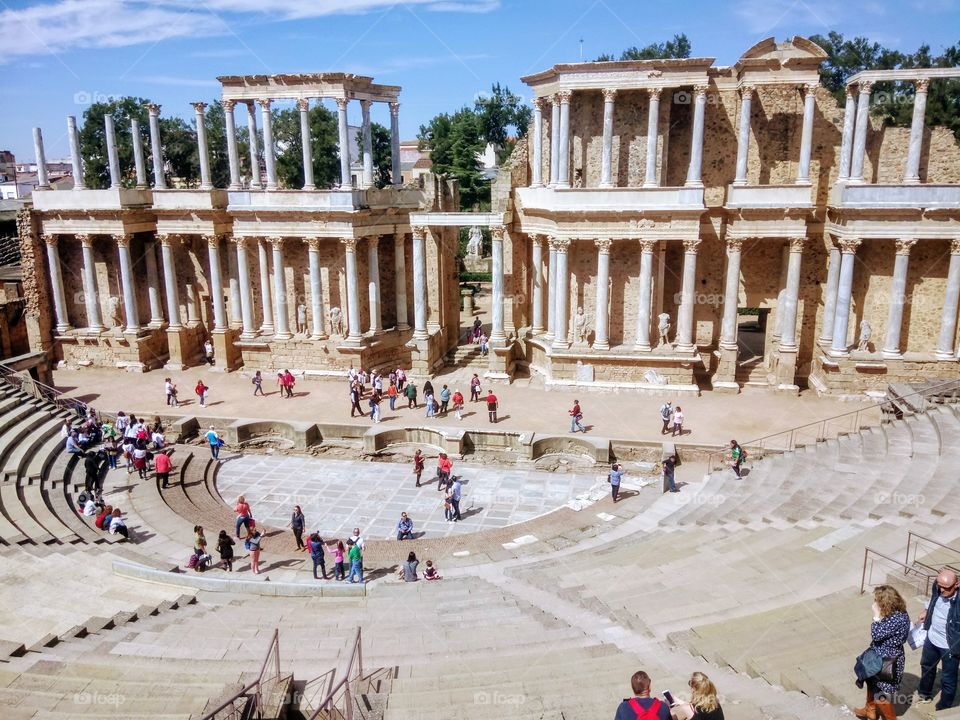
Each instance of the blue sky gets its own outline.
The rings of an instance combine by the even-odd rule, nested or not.
[[[715,57],[717,64],[731,64],[758,39],[839,31],[849,36],[861,35],[908,52],[925,42],[937,51],[960,40],[960,0],[743,0],[690,2],[645,0],[0,0],[0,149],[12,149],[19,158],[32,159],[31,127],[43,127],[49,159],[67,156],[65,116],[81,114],[90,100],[113,95],[139,95],[163,104],[163,115],[193,116],[189,101],[214,99],[218,94],[217,75],[337,70],[373,75],[378,82],[401,85],[401,133],[406,140],[435,114],[471,103],[496,80],[529,97],[518,77],[560,62],[577,62],[582,38],[584,60],[635,45],[662,41],[684,31],[692,41],[694,56]],[[389,124],[388,109],[374,106],[374,120]],[[359,108],[352,108],[351,122],[359,121]]]

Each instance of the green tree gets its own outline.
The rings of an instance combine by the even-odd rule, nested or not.
[[[512,93],[508,87],[496,83],[491,86],[491,94],[477,99],[475,103],[474,111],[479,119],[482,133],[485,140],[493,145],[496,151],[498,162],[503,162],[511,153],[515,142],[508,132],[512,128],[516,138],[525,136],[532,114],[530,107],[524,103],[521,97]]]
[[[196,131],[183,118],[177,117],[160,118],[159,124],[164,164],[164,173],[169,187],[180,185],[194,187],[199,184],[199,154]]]
[[[481,172],[479,157],[485,146],[480,119],[472,109],[464,107],[452,115],[445,113],[435,116],[429,124],[420,128],[419,137],[421,148],[429,149],[434,173],[448,175],[458,180],[460,185],[461,205],[466,209],[481,209],[490,205],[490,185]]]
[[[634,46],[626,49],[621,53],[619,60],[623,61],[630,60],[675,59],[690,58],[692,46],[689,40],[685,34],[677,34],[670,40],[660,43],[652,43],[642,48]],[[597,61],[612,61],[614,56],[606,53],[598,56]]]
[[[211,181],[215,188],[227,188],[230,182],[229,159],[227,148],[225,124],[225,112],[221,101],[217,99],[210,103],[206,110],[204,123],[210,160]]]
[[[130,129],[130,118],[135,118],[139,121],[145,150],[145,156],[149,158],[149,143],[146,104],[149,100],[127,96],[107,102],[97,102],[88,107],[84,112],[82,126],[79,130],[80,142],[80,152],[84,165],[84,182],[88,188],[97,189],[109,187],[110,181],[106,144],[104,118],[108,113],[114,118],[119,162],[121,173],[122,184],[127,187],[133,186],[136,181],[133,154],[133,147]]]
[[[302,187],[304,182],[303,163],[303,150],[299,110],[295,108],[272,111],[272,119],[277,161],[278,181],[282,187],[296,189]],[[331,111],[322,105],[317,104],[310,108],[308,116],[309,122],[314,181],[318,188],[330,188],[337,182],[339,177],[339,162],[337,154],[338,131],[336,117]]]

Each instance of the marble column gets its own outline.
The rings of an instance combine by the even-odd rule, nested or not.
[[[35,158],[37,166],[37,174],[38,184],[35,189],[44,190],[49,189],[49,182],[48,178],[42,132],[40,128],[36,126],[33,131],[35,154]]]
[[[645,164],[645,176],[643,187],[659,187],[657,176],[657,148],[659,132],[660,99],[661,93],[661,88],[647,88],[648,100],[647,140]]]
[[[882,354],[884,358],[891,359],[901,358],[900,341],[908,271],[909,253],[918,240],[912,238],[896,239],[896,254],[892,281],[890,291],[888,315],[885,338]]]
[[[248,118],[248,127],[249,149],[251,173],[250,184],[250,188],[258,190],[262,188],[258,142],[259,144],[255,103],[252,101],[247,102]]]
[[[303,190],[311,191],[316,189],[313,164],[312,151],[312,142],[310,130],[309,105],[309,98],[300,98],[297,102],[299,113],[301,137],[302,151],[303,171],[304,179]]]
[[[130,250],[131,235],[119,234],[113,236],[118,246],[120,270],[126,323],[125,332],[130,333],[138,333],[140,329],[139,313],[136,298],[135,281]]]
[[[107,113],[104,116],[105,135],[110,179],[110,189],[117,189],[121,187],[121,177],[117,145],[114,119],[111,114]]]
[[[241,340],[250,340],[256,338],[256,331],[254,323],[253,303],[250,278],[248,255],[248,247],[249,239],[245,237],[235,237],[236,252],[242,322]]]
[[[555,239],[551,241],[556,250],[556,287],[555,302],[556,306],[555,315],[555,336],[553,342],[553,347],[559,349],[569,348],[568,334],[569,286],[568,251],[571,241],[567,239]]]
[[[131,117],[131,138],[134,160],[137,189],[147,189],[149,185],[147,178],[146,167],[143,149],[143,143],[138,120]]]
[[[68,314],[63,283],[61,266],[58,249],[58,235],[44,235],[42,238],[46,247],[54,306],[56,323],[56,332],[60,335],[71,330]]]
[[[345,238],[340,240],[344,246],[345,258],[346,281],[348,298],[348,333],[347,342],[361,343],[362,338],[357,265],[356,252],[357,238]]]
[[[850,181],[858,183],[864,182],[864,170],[867,135],[869,127],[869,111],[870,99],[873,82],[869,81],[860,81],[859,86],[859,93],[852,151]]]
[[[229,190],[237,190],[241,188],[240,175],[240,168],[234,111],[236,101],[232,100],[224,100],[223,104],[225,116],[225,127],[230,177]]]
[[[641,256],[639,286],[638,309],[636,340],[636,350],[649,352],[652,348],[650,339],[653,272],[653,258],[657,240],[646,238],[640,240]]]
[[[405,233],[397,232],[394,237],[394,265],[396,320],[396,330],[405,331],[409,329],[409,317],[408,313],[406,271],[405,246]]]
[[[95,262],[91,234],[80,234],[75,237],[80,241],[82,249],[83,265],[82,277],[84,298],[87,317],[87,329],[93,333],[99,333],[105,329],[102,321],[99,302],[99,294],[97,284]]]
[[[221,268],[219,249],[221,236],[214,234],[202,236],[208,247],[208,256],[210,291],[214,313],[214,332],[222,332],[227,329]]]
[[[272,100],[268,98],[256,100],[261,107],[261,114],[263,126],[263,137],[264,155],[267,177],[266,190],[272,190],[277,189],[278,183],[274,142],[272,127],[272,121],[271,108]]]
[[[958,304],[960,304],[960,239],[953,239],[951,246],[951,252],[947,275],[947,285],[942,314],[937,351],[935,357],[939,360],[956,360],[956,352],[954,346],[957,326]]]
[[[605,350],[609,349],[609,297],[610,275],[610,249],[613,242],[608,238],[602,238],[594,240],[598,251],[595,334],[593,345],[593,349]]]
[[[862,241],[858,239],[845,239],[838,241],[841,252],[841,260],[834,320],[834,327],[831,348],[831,354],[844,355],[848,354],[848,342],[849,316],[851,308],[853,276],[857,249]]]
[[[803,185],[810,184],[810,168],[812,148],[812,136],[816,103],[816,94],[819,84],[811,83],[803,87],[802,91],[804,95],[804,105],[798,173],[795,183]]]
[[[283,255],[283,246],[284,238],[271,238],[274,277],[275,331],[275,339],[282,340],[289,339],[293,337],[289,327],[288,302],[285,279],[285,267]]]
[[[843,182],[849,180],[851,163],[853,138],[856,119],[857,105],[852,85],[846,85],[845,90],[844,118],[841,139],[841,146],[837,182]]]
[[[820,344],[830,346],[832,342],[839,282],[841,259],[840,249],[831,241],[829,254],[827,282],[824,297],[824,308],[821,323],[821,334],[819,340]]]
[[[735,176],[733,185],[747,185],[747,180],[752,106],[752,99],[755,89],[752,85],[742,85],[739,89],[741,100]]]
[[[168,326],[169,330],[179,330],[182,326],[180,318],[180,304],[175,262],[173,255],[173,249],[174,237],[169,235],[160,235],[161,253],[165,286],[165,292],[167,304]]]
[[[543,185],[542,176],[542,145],[543,117],[542,117],[544,101],[544,97],[535,97],[533,100],[533,141],[532,174],[531,187],[540,187]]]
[[[231,328],[239,328],[242,324],[239,277],[238,272],[237,257],[235,253],[227,250],[227,267],[229,291],[227,311],[228,319],[228,323]]]
[[[553,238],[547,237],[548,245],[549,245],[547,275],[547,286],[548,290],[547,303],[547,316],[545,340],[552,341],[556,335],[556,283],[557,253]]]
[[[425,239],[427,227],[415,226],[412,230],[413,288],[414,296],[414,313],[415,317],[413,339],[424,339],[428,338],[427,327],[426,254]]]
[[[156,242],[145,241],[144,246],[144,256],[146,268],[150,314],[149,327],[154,328],[160,328],[163,324],[163,317],[159,277],[156,258]]]
[[[551,115],[550,138],[551,145],[550,162],[550,176],[549,183],[550,187],[555,187],[559,180],[560,129],[560,105],[559,94],[554,94],[551,98]]]
[[[311,340],[322,340],[328,337],[324,328],[324,317],[321,276],[319,256],[320,237],[307,237],[306,241],[308,248],[308,254],[310,281],[311,311],[312,319]]]
[[[149,103],[145,106],[148,112],[148,118],[151,146],[152,164],[154,180],[154,189],[166,189],[166,185],[159,124],[159,114],[161,109],[160,105],[153,103]]]
[[[263,316],[260,333],[264,335],[273,335],[275,331],[274,323],[269,261],[269,254],[266,245],[268,240],[260,237],[257,241],[258,246],[261,302]]]
[[[613,119],[615,106],[616,90],[608,88],[602,90],[604,100],[603,107],[601,174],[600,187],[613,187],[612,174]]]
[[[340,172],[341,176],[340,189],[345,190],[352,190],[352,178],[350,164],[350,156],[347,109],[349,100],[345,98],[336,98],[336,102],[338,110],[338,147],[340,163]]]
[[[195,119],[198,147],[198,153],[201,179],[200,190],[209,190],[213,188],[213,184],[211,178],[210,159],[205,124],[205,109],[207,105],[205,102],[193,102],[191,104],[195,111]]]
[[[492,228],[492,304],[491,309],[492,325],[490,341],[503,342],[506,338],[504,330],[504,249],[503,245],[505,230],[502,226]]]
[[[538,335],[544,333],[543,304],[543,236],[535,234],[531,236],[532,248],[532,335]]]
[[[67,116],[68,139],[70,150],[73,179],[74,181],[74,190],[86,190],[84,178],[80,147],[79,135],[75,116]]]
[[[694,87],[694,113],[691,146],[690,160],[686,182],[687,187],[702,187],[702,177],[701,179],[704,133],[707,86],[698,85]]]
[[[399,102],[390,102],[389,104],[391,123],[391,177],[392,183],[395,187],[399,187],[403,185],[402,177],[399,122]]]
[[[742,238],[727,238],[726,245],[727,263],[725,280],[724,301],[721,330],[720,347],[729,350],[738,350],[738,313],[741,257],[742,253]]]
[[[362,186],[368,188],[373,186],[374,182],[372,139],[372,131],[370,115],[371,100],[360,100],[361,109],[362,125],[361,129],[362,133],[362,156],[363,171]]]
[[[368,301],[370,316],[370,333],[374,335],[381,335],[383,331],[382,322],[382,311],[379,264],[379,243],[381,238],[377,235],[367,237],[368,253]]]
[[[571,187],[570,176],[570,119],[569,121],[571,91],[561,91],[557,93],[560,103],[559,155],[558,164],[558,175],[557,188],[567,188]]]
[[[188,327],[195,327],[199,325],[200,321],[200,305],[199,294],[197,288],[196,277],[193,281],[186,284],[187,302],[186,300],[187,320]],[[186,240],[185,236],[183,239]]]
[[[925,109],[929,84],[929,79],[919,79],[914,82],[915,88],[914,102],[908,152],[904,180],[904,184],[916,184],[920,183],[919,172],[920,157],[923,142]]]
[[[696,352],[694,329],[694,310],[696,291],[696,268],[698,249],[701,239],[683,240],[685,253],[684,258],[681,294],[681,304],[678,314],[678,326],[676,338],[676,351],[681,352]]]
[[[802,253],[806,237],[791,237],[789,241],[789,254],[784,302],[782,313],[781,338],[779,347],[781,351],[796,352],[798,347],[796,335],[797,317],[801,271]]]

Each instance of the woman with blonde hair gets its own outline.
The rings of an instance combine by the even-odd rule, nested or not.
[[[903,646],[907,639],[910,629],[910,618],[906,611],[906,604],[902,597],[894,587],[887,585],[881,585],[874,588],[873,619],[871,626],[871,645],[883,658],[892,660],[892,672],[889,676],[882,673],[866,680],[867,689],[865,706],[854,710],[856,716],[873,720],[895,720],[896,714],[891,697],[898,692],[904,669],[905,657]]]
[[[688,681],[688,685],[691,691],[691,699],[689,703],[678,703],[671,707],[671,712],[675,718],[685,718],[689,720],[724,720],[724,715],[717,697],[717,689],[707,675],[698,671],[693,673]]]

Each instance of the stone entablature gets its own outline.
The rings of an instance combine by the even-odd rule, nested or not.
[[[690,58],[686,59],[667,59],[560,64],[542,72],[521,77],[521,81],[533,88],[536,97],[549,97],[556,93],[578,91],[666,89],[697,85],[706,85],[708,71],[715,58]]]
[[[380,102],[397,102],[401,90],[400,86],[376,84],[371,77],[345,73],[302,73],[294,74],[220,76],[216,77],[223,87],[223,100],[254,101],[264,98],[297,100],[314,98],[353,99]]]

